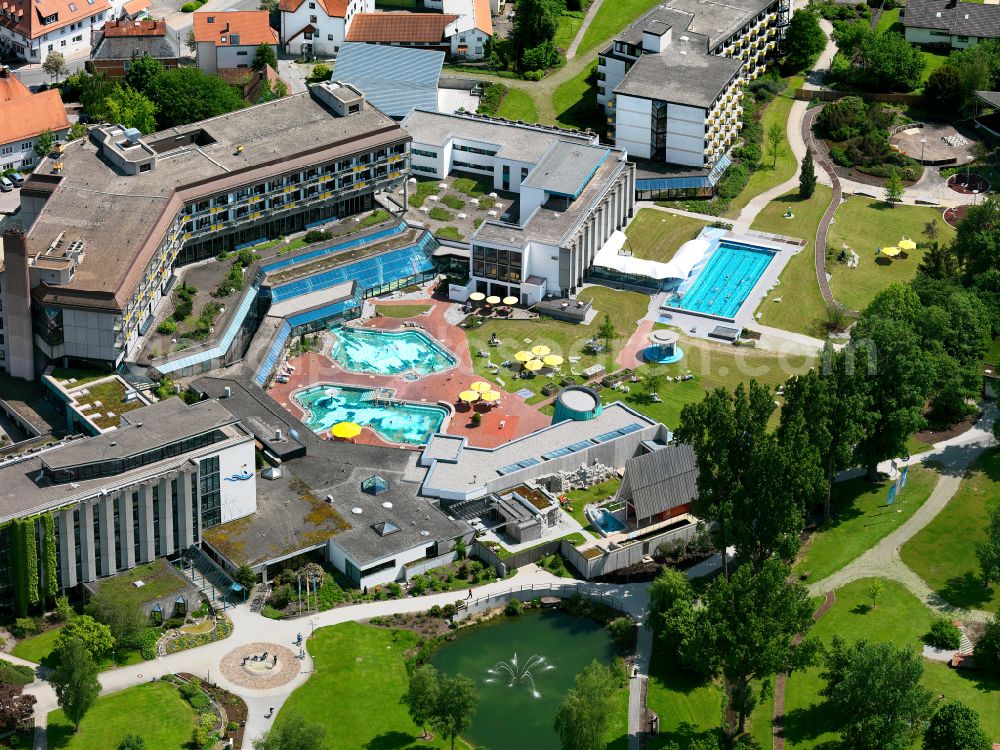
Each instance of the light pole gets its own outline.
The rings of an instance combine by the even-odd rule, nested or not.
[[[922,166],[924,163],[924,149],[926,142],[926,138],[922,138],[920,141],[921,147],[921,159],[920,159]]]

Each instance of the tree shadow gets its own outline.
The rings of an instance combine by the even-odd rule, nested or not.
[[[823,734],[837,731],[837,724],[833,719],[829,710],[823,702],[817,702],[806,708],[799,708],[785,714],[783,721],[783,729],[782,733],[787,743],[793,745],[817,738]]]
[[[675,746],[681,750],[686,750],[695,742],[701,740],[710,740],[718,737],[718,730],[701,730],[689,722],[682,722],[675,730],[668,732],[663,732],[655,738],[655,742],[650,741],[648,748],[666,748]]]
[[[935,592],[939,596],[947,603],[964,608],[979,608],[993,600],[993,589],[984,587],[982,579],[972,572],[967,572],[962,575],[951,578],[946,582],[944,586]]]
[[[414,737],[410,734],[398,731],[389,731],[375,737],[370,740],[363,746],[364,750],[407,750],[411,748],[421,747],[419,743],[414,743]]]
[[[872,606],[864,603],[860,603],[853,608],[849,611],[853,614],[860,615],[865,615],[874,610]]]
[[[73,727],[68,725],[62,724],[55,725],[49,724],[47,731],[47,745],[50,750],[58,750],[69,747],[74,735]]]

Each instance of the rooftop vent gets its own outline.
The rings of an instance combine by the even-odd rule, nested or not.
[[[382,503],[382,507],[386,509],[391,509],[393,506],[392,502],[386,501]]]
[[[327,494],[325,498],[326,500],[329,504],[333,504],[334,500],[332,494]]]
[[[136,145],[138,142],[141,135],[141,131],[136,128],[126,128],[124,131],[124,135],[129,146],[130,145]]]
[[[363,513],[362,508],[356,506],[351,509],[352,514],[357,515],[359,515]]]
[[[231,387],[229,386],[225,386],[223,392],[223,398],[230,398],[231,396]]]

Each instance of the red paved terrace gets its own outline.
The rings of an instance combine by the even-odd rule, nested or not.
[[[415,381],[408,381],[399,376],[381,376],[346,371],[323,354],[309,353],[289,360],[295,369],[287,384],[274,383],[269,390],[271,397],[299,419],[304,419],[306,415],[290,396],[294,391],[321,382],[330,382],[371,387],[381,386],[395,388],[395,397],[403,400],[429,403],[444,402],[451,404],[455,411],[445,431],[449,434],[466,436],[470,444],[479,447],[494,447],[549,425],[552,419],[525,403],[521,397],[506,392],[499,404],[491,407],[477,406],[482,415],[482,423],[475,428],[471,423],[472,408],[458,402],[458,394],[480,378],[474,373],[466,335],[462,329],[445,321],[443,315],[450,302],[427,300],[401,300],[395,304],[428,304],[433,307],[428,314],[411,319],[458,357],[459,363],[455,368],[423,377]],[[387,318],[372,318],[365,322],[364,327],[403,331],[403,319]],[[373,431],[365,429],[355,442],[376,445],[386,444]],[[377,304],[382,307],[394,304],[383,300]]]

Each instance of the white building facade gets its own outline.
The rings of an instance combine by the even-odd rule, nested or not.
[[[280,43],[285,52],[297,56],[335,57],[349,32],[353,18],[358,13],[370,13],[375,11],[375,0],[281,0],[279,7],[280,13]]]

